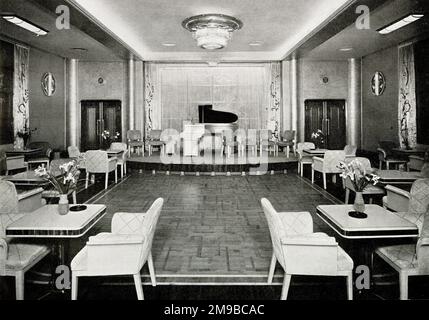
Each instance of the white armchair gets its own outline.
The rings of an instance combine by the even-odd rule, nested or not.
[[[306,142],[302,143],[298,143],[297,145],[297,149],[296,151],[298,155],[298,173],[300,173],[302,178],[303,177],[303,173],[304,165],[312,165],[313,161],[313,157],[311,156],[307,156],[304,154],[304,150],[310,149],[314,149],[316,148],[314,143],[310,142]]]
[[[290,212],[278,213],[267,199],[262,199],[261,202],[269,227],[273,248],[273,253],[267,282],[271,285],[277,260],[285,272],[281,298],[286,301],[287,297],[292,275],[335,276],[343,276],[347,277],[347,294],[350,301],[353,297],[353,286],[352,279],[353,261],[337,243],[335,239],[322,233],[313,233],[313,222],[310,213],[306,212]]]
[[[317,157],[313,157],[312,172],[312,183],[314,183],[314,175],[315,171],[321,172],[323,176],[323,181],[324,189],[327,190],[327,174],[338,174],[342,172],[338,167],[340,163],[345,161],[345,153],[342,149],[341,151],[326,151],[324,158]]]
[[[99,173],[105,173],[105,190],[108,186],[108,181],[109,173],[113,171],[115,175],[115,183],[117,183],[117,158],[109,158],[106,151],[96,150],[86,151],[85,157],[86,179],[86,183],[85,188],[88,188],[89,177],[90,173],[94,174]]]
[[[408,299],[408,280],[409,276],[416,276],[429,275],[429,219],[427,218],[429,214],[429,179],[422,179],[416,181],[413,185],[408,197],[407,193],[403,193],[404,200],[409,197],[408,207],[405,211],[394,213],[407,220],[416,224],[419,229],[420,237],[416,244],[405,244],[380,247],[374,251],[380,257],[396,271],[399,273],[400,300],[404,300]],[[402,209],[398,205],[397,209]],[[399,204],[402,206],[406,203]]]
[[[144,264],[148,262],[152,285],[156,287],[156,280],[155,273],[151,251],[153,239],[158,219],[160,215],[164,200],[160,197],[152,205],[146,213],[116,213],[112,219],[111,233],[102,233],[90,238],[86,245],[74,258],[71,263],[72,275],[72,300],[76,300],[78,295],[78,277],[125,275],[133,275],[137,294],[139,300],[143,300],[144,298],[140,272]]]
[[[386,195],[383,199],[383,204],[384,208],[394,211],[399,212],[404,212],[408,211],[409,203],[411,197],[410,192],[404,190],[394,186],[388,185],[385,187]]]
[[[41,260],[51,252],[46,246],[21,243],[17,241],[6,238],[6,227],[20,218],[24,215],[18,212],[18,198],[14,184],[4,180],[0,180],[0,276],[11,276],[15,277],[16,293],[16,300],[24,300],[24,276],[26,272],[37,264]]]
[[[129,152],[128,147],[126,143],[115,142],[111,144],[110,149],[113,150],[121,150],[124,152],[117,159],[117,166],[120,166],[121,172],[121,177],[122,179],[127,172],[127,160],[129,156]]]

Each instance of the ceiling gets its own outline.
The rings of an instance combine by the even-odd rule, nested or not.
[[[370,30],[360,30],[356,28],[354,23],[305,55],[305,59],[320,60],[341,60],[362,57],[383,49],[400,44],[414,38],[422,37],[429,32],[429,16],[387,35],[380,35],[377,30],[396,20],[414,12],[427,12],[428,0],[423,0],[419,1],[413,0],[390,0],[372,12],[370,16],[371,26]],[[345,52],[339,50],[343,48],[352,48],[352,50]]]
[[[254,61],[281,60],[296,48],[303,40],[350,4],[353,0],[245,0],[174,0],[91,0],[66,0],[70,3],[105,27],[135,52],[137,56],[145,60],[170,61],[209,60],[232,61]],[[181,26],[182,21],[187,17],[205,13],[218,13],[230,15],[240,19],[244,25],[242,29],[234,33],[233,38],[228,47],[219,51],[211,52],[198,48],[190,33]],[[262,45],[258,47],[252,47],[248,44],[254,41],[261,41]],[[164,42],[174,42],[176,47],[163,47]]]
[[[86,60],[117,61],[121,58],[110,49],[72,25],[70,30],[58,30],[55,26],[57,16],[34,2],[26,0],[0,0],[0,12],[5,13],[14,13],[36,24],[49,31],[48,36],[37,37],[32,33],[8,22],[0,18],[0,36],[22,43],[27,44],[38,49],[52,53],[62,57]],[[86,48],[86,52],[71,49],[73,48]]]

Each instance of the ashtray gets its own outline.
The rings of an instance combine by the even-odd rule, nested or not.
[[[71,206],[69,209],[70,211],[75,212],[83,211],[87,209],[87,206],[85,205],[74,205],[76,206]]]
[[[348,213],[349,216],[356,219],[365,219],[369,216],[368,215],[362,212],[352,211]]]

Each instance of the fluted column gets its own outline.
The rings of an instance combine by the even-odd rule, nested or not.
[[[135,65],[134,58],[131,56],[128,61],[128,109],[129,129],[131,130],[135,129]]]
[[[361,59],[351,58],[353,59],[349,59],[348,90],[347,116],[346,127],[346,138],[347,144],[356,145],[359,149],[361,145]]]
[[[66,122],[66,140],[67,146],[79,146],[80,142],[79,136],[80,128],[79,124],[78,91],[78,59],[67,59],[66,62],[67,86]]]

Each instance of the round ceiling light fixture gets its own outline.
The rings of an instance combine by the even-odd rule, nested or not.
[[[219,14],[204,14],[187,18],[182,22],[182,26],[186,29],[191,32],[199,47],[209,50],[213,50],[225,48],[232,37],[233,32],[242,28],[243,24],[239,19],[230,16]]]

